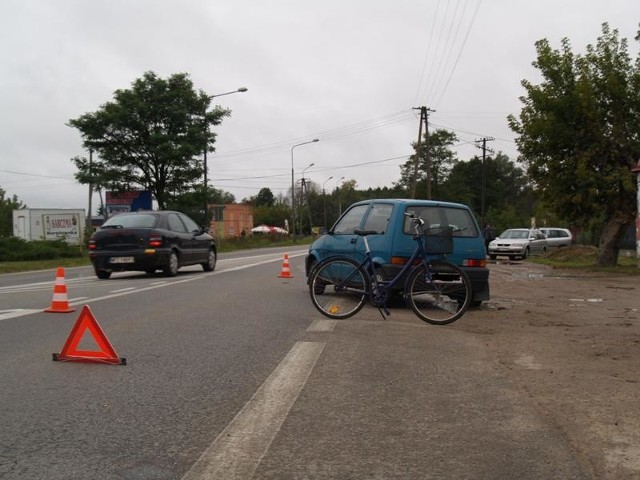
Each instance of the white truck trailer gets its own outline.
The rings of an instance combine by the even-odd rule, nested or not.
[[[63,239],[70,244],[79,245],[83,243],[85,231],[86,217],[84,209],[51,209],[29,208],[25,209],[13,210],[13,236],[21,238],[29,241],[36,240],[50,240]]]

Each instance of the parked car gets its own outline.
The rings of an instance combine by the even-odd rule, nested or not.
[[[166,276],[175,276],[181,266],[201,264],[204,271],[214,271],[217,260],[217,251],[214,239],[185,214],[173,211],[144,211],[120,213],[109,218],[89,239],[89,255],[97,277],[101,279],[109,279],[113,271],[143,271],[150,274],[161,269]]]
[[[547,243],[549,248],[555,247],[559,247],[570,246],[573,244],[573,238],[572,234],[569,229],[562,228],[558,228],[544,227],[539,230],[546,235],[547,239]]]
[[[354,234],[354,229],[371,230],[379,233],[367,236],[377,273],[387,279],[395,276],[410,257],[415,248],[412,225],[404,213],[410,211],[424,219],[432,226],[438,225],[454,227],[453,234],[453,253],[445,255],[447,259],[463,268],[471,280],[473,293],[472,305],[477,306],[490,298],[489,281],[489,272],[486,266],[486,254],[483,237],[472,211],[466,206],[462,204],[434,201],[401,199],[376,199],[355,203],[346,210],[329,231],[311,244],[305,263],[307,277],[316,263],[332,255],[347,254],[362,260],[364,252],[364,242]],[[404,287],[401,281],[398,288]]]
[[[546,254],[548,247],[546,236],[539,230],[535,229],[516,228],[514,229],[508,229],[504,231],[497,237],[489,243],[488,252],[490,258],[495,259],[499,256],[506,256],[512,259],[520,258],[525,259],[530,255],[537,255]]]

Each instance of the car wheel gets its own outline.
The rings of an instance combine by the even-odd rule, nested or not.
[[[95,271],[97,278],[102,279],[109,279],[111,275],[112,272],[106,270],[102,270],[96,269]]]
[[[528,258],[529,254],[529,249],[527,246],[524,251],[522,256],[521,257],[522,260],[526,260]]]
[[[179,267],[179,261],[177,253],[173,250],[170,255],[168,265],[163,268],[163,272],[166,276],[173,277],[177,275]]]
[[[215,250],[211,249],[209,252],[207,262],[203,263],[202,266],[204,271],[209,272],[214,271],[217,261],[217,256]]]

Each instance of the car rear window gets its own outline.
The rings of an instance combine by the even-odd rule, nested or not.
[[[450,227],[454,230],[452,233],[454,237],[477,237],[479,234],[470,211],[465,209],[439,206],[410,206],[405,210],[418,216],[426,221],[426,227]],[[404,223],[403,232],[406,234],[415,234],[414,229],[410,218],[406,217]]]
[[[115,228],[113,227],[132,228],[152,228],[156,223],[156,215],[139,214],[135,215],[119,214],[108,219],[102,226],[102,228],[108,227]]]

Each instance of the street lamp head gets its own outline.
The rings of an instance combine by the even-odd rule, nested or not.
[[[232,91],[216,94],[209,96],[211,99],[222,96],[224,96],[232,94],[239,92],[246,92],[248,89],[245,87],[241,87],[237,89]]]
[[[316,138],[311,141],[313,142],[318,142],[319,140],[320,139]]]

